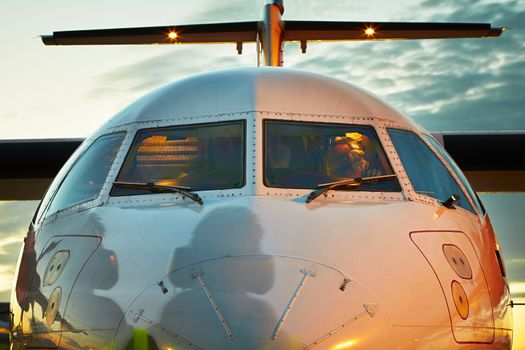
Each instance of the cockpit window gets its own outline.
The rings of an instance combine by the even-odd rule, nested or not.
[[[463,173],[455,162],[451,157],[435,139],[427,135],[424,135],[426,139],[439,154],[441,155],[456,174],[468,192],[472,200],[476,206],[480,214],[484,214],[485,212],[483,207],[476,194]]]
[[[267,187],[316,189],[320,184],[338,181],[346,179],[394,174],[374,129],[368,126],[329,124],[265,120],[265,155],[264,182]],[[340,187],[336,190],[369,191],[383,191],[396,192],[401,191],[397,179],[393,178],[385,181],[366,182],[359,186]]]
[[[244,135],[245,125],[244,121],[148,129],[138,131],[132,146],[116,181],[120,182],[143,183],[155,183],[156,185],[189,187],[192,191],[237,188],[244,186]],[[145,189],[133,189],[114,186],[111,195],[116,196],[123,195],[148,194],[152,192]]]
[[[466,196],[446,167],[423,140],[413,132],[395,129],[389,129],[388,132],[396,149],[407,174],[414,189],[417,193],[429,196],[442,201],[445,201],[454,195],[458,197],[457,205],[473,213],[474,211]]]
[[[80,157],[75,163],[64,179],[49,206],[47,213],[52,214],[56,212],[84,202],[92,200],[98,197],[104,183],[126,133],[119,133],[99,137]]]

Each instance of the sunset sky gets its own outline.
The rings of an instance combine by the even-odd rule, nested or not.
[[[104,121],[135,99],[158,87],[180,78],[205,71],[256,64],[255,45],[245,45],[243,56],[237,56],[234,45],[62,47],[45,47],[37,36],[63,30],[257,20],[261,17],[263,0],[240,0],[220,1],[206,0],[180,1],[96,0],[77,2],[63,0],[33,1],[16,1],[0,0],[0,31],[3,36],[0,63],[0,139],[87,137]],[[369,21],[431,21],[486,22],[511,28],[501,38],[362,43],[309,43],[307,55],[302,55],[297,44],[286,44],[284,66],[324,74],[353,83],[373,92],[432,131],[525,130],[525,1],[481,0],[399,0],[394,3],[376,0],[286,0],[284,19]],[[525,194],[483,194],[482,198],[495,225],[505,258],[514,299],[525,301]],[[27,225],[38,202],[0,202],[0,301],[7,301],[17,253]],[[515,310],[516,328],[516,349],[525,349],[525,306]],[[508,150],[520,157],[525,157],[525,150]]]

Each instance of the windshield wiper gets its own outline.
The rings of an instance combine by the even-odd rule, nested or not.
[[[198,203],[202,205],[203,203],[202,198],[198,194],[191,192],[191,187],[183,186],[170,186],[160,185],[154,182],[143,183],[141,182],[132,182],[114,181],[113,186],[125,188],[135,189],[142,190],[149,190],[153,192],[168,192],[177,193]]]
[[[380,181],[395,178],[398,176],[395,174],[387,174],[389,175],[372,176],[368,177],[356,178],[350,178],[334,182],[318,184],[318,188],[310,193],[306,200],[306,204],[317,198],[323,194],[326,196],[328,191],[342,186],[359,186],[365,182]]]

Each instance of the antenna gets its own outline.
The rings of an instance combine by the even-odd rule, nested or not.
[[[284,0],[268,0],[264,7],[262,21],[257,21],[166,26],[68,31],[55,32],[51,35],[42,35],[42,40],[45,45],[99,45],[176,44],[198,43],[202,44],[221,43],[232,43],[236,45],[237,53],[242,54],[242,43],[256,43],[257,51],[257,65],[260,61],[260,48],[266,66],[283,66],[283,42],[300,42],[301,50],[305,54],[308,41],[365,41],[466,38],[478,38],[499,37],[506,27],[494,28],[488,23],[439,23],[417,22],[354,22],[332,21],[284,21],[280,18],[284,13]]]

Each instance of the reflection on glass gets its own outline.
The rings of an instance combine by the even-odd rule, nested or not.
[[[414,189],[417,193],[429,196],[444,202],[454,195],[458,196],[457,205],[473,213],[475,213],[470,203],[461,188],[441,161],[425,143],[415,133],[407,131],[394,129],[389,129],[388,132],[396,149],[407,174]]]
[[[279,121],[265,121],[265,184],[270,187],[291,188],[305,188],[310,189],[317,188],[318,184],[338,181],[344,179],[394,174],[385,153],[373,128],[369,126],[344,125]],[[387,181],[364,183],[358,187],[341,187],[336,190],[381,191],[400,191],[399,184],[395,178]]]
[[[479,199],[476,195],[465,176],[459,167],[451,157],[435,139],[427,135],[424,135],[427,141],[432,145],[434,149],[438,151],[439,153],[453,170],[464,186],[468,192],[472,200],[476,206],[479,213],[483,215],[485,211]]]
[[[167,186],[186,186],[194,190],[208,190],[243,187],[244,181],[244,121],[220,123],[141,130],[137,134],[118,177],[117,182],[125,182],[154,183]],[[114,187],[111,195],[148,194],[149,190],[123,188]]]
[[[86,151],[73,166],[60,186],[51,203],[47,212],[49,215],[74,205],[94,199],[98,196],[101,190],[125,135],[124,133],[115,134],[102,136],[95,141]]]

